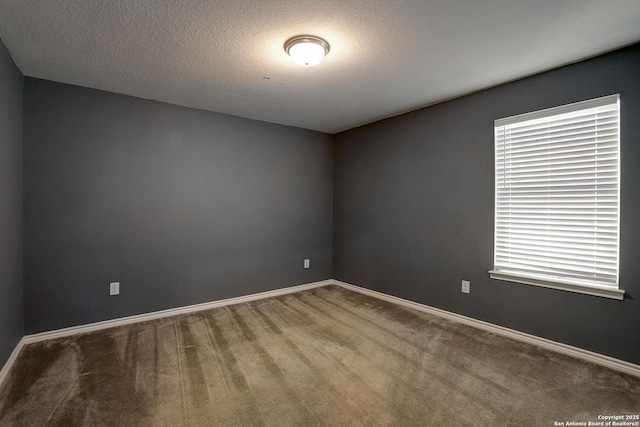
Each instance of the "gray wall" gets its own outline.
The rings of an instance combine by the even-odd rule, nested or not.
[[[640,44],[630,48],[339,134],[334,144],[334,278],[429,305],[640,364],[640,184]],[[493,121],[498,118],[602,96],[621,93],[621,241],[620,284],[628,293],[627,299],[619,301],[489,279],[487,272],[493,264],[494,168]],[[471,280],[471,294],[460,293],[461,279]]]
[[[332,266],[332,139],[330,135],[35,79],[26,77],[24,90],[25,246],[25,330],[31,333],[157,310],[237,296],[331,278]],[[112,298],[107,294],[110,281],[121,281],[121,295]],[[311,269],[303,269],[303,258],[311,258]]]
[[[0,40],[0,368],[3,366],[23,334],[22,247],[22,91],[23,78],[2,42]]]

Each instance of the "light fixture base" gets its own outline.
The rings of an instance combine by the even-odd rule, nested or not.
[[[284,49],[296,63],[302,66],[312,66],[318,64],[330,50],[330,46],[327,41],[319,37],[311,35],[298,35],[287,40],[284,45]],[[305,44],[307,48],[304,48]],[[311,53],[309,47],[311,47]]]

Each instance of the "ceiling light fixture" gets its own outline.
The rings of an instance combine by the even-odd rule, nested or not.
[[[289,54],[295,63],[302,66],[308,67],[316,65],[321,62],[325,55],[329,52],[330,48],[328,42],[321,38],[310,35],[301,35],[290,38],[286,41],[284,47],[285,51]]]

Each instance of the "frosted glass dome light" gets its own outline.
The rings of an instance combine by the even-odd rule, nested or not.
[[[285,51],[289,54],[294,62],[301,66],[310,67],[319,64],[330,49],[329,44],[323,39],[313,36],[306,35],[302,36],[297,36],[287,40],[284,46]]]

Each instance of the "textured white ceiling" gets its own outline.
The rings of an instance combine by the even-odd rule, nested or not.
[[[310,129],[333,133],[576,61],[640,41],[640,0],[325,0],[321,2],[309,0],[0,0],[0,36],[25,75]],[[330,53],[320,65],[309,69],[296,66],[282,49],[288,37],[307,33],[324,37],[331,45]]]

